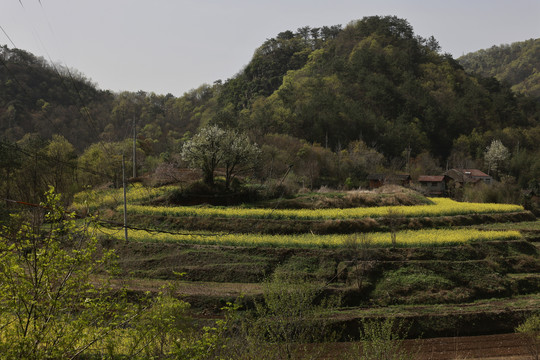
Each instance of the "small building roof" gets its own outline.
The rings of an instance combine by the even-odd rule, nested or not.
[[[406,181],[411,179],[411,176],[408,174],[392,174],[394,175],[389,175],[389,178],[392,178],[398,180]]]
[[[385,179],[385,175],[384,174],[376,173],[374,174],[370,174],[367,176],[367,180],[377,180],[381,181]]]
[[[466,175],[473,177],[491,177],[480,170],[476,169],[455,169]]]
[[[448,176],[454,180],[461,183],[474,183],[479,181],[483,179],[490,179],[492,177],[477,169],[451,169],[443,173]]]
[[[444,181],[445,176],[443,175],[438,176],[424,175],[420,175],[418,179],[419,182],[440,182]]]

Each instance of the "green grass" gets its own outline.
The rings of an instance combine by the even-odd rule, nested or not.
[[[516,311],[528,309],[536,309],[540,308],[540,293],[534,294],[513,296],[515,297],[501,299],[497,298],[477,300],[469,303],[450,304],[416,305],[395,305],[383,307],[369,307],[345,309],[343,308],[338,312],[334,313],[336,317],[351,317],[355,316],[364,317],[373,317],[402,316],[407,317],[436,314],[440,315],[456,313],[470,313],[494,311],[501,311],[502,308],[506,311]]]
[[[537,221],[532,221],[512,223],[501,223],[487,224],[479,226],[474,227],[480,227],[485,229],[502,230],[515,230],[536,231],[540,231],[540,220],[535,220]]]
[[[99,208],[109,208],[113,209],[123,203],[123,188],[113,189],[106,188],[108,189],[89,189],[75,194],[71,208],[76,211],[94,211]],[[128,185],[126,192],[126,199],[128,204],[137,204],[163,196],[177,189],[177,186],[165,186],[156,188],[148,187],[136,183]]]

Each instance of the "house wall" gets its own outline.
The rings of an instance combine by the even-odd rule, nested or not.
[[[444,192],[446,188],[444,182],[421,182],[420,184],[422,188],[423,189],[428,192]]]
[[[369,183],[369,187],[372,189],[381,187],[383,185],[382,181],[376,180],[370,180]]]
[[[490,177],[474,177],[474,176],[471,178],[475,179],[479,179],[483,181],[483,182],[487,184],[491,184],[492,182],[492,178]]]

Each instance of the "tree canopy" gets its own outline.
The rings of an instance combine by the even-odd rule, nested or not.
[[[292,137],[312,147],[316,159],[328,159],[327,152],[338,154],[360,142],[371,152],[382,156],[381,166],[403,163],[405,151],[411,159],[427,154],[438,164],[483,163],[485,150],[492,140],[500,139],[513,153],[507,167],[522,185],[528,183],[533,175],[530,168],[519,170],[524,163],[535,163],[540,125],[540,102],[533,91],[520,91],[518,87],[533,89],[535,72],[538,56],[536,40],[494,48],[455,60],[451,55],[441,53],[436,39],[417,36],[408,21],[392,16],[370,16],[350,23],[346,26],[301,27],[295,31],[286,30],[264,41],[244,68],[231,78],[200,86],[178,97],[142,91],[116,93],[100,90],[80,73],[59,67],[20,49],[1,48],[0,86],[0,129],[3,140],[23,148],[31,145],[24,138],[40,138],[41,156],[49,156],[45,147],[57,133],[73,146],[76,155],[85,154],[78,163],[94,167],[95,172],[108,173],[106,180],[116,182],[118,169],[98,166],[118,156],[118,152],[103,161],[89,161],[89,153],[117,146],[135,133],[137,152],[141,152],[140,170],[149,171],[180,153],[184,143],[200,130],[214,125],[246,134],[250,139],[275,152],[261,157],[270,161],[282,151],[265,140]],[[15,186],[6,182],[1,190],[9,193]],[[6,164],[4,173],[15,174],[13,166]],[[299,164],[294,168],[303,175],[310,174]],[[329,168],[317,163],[323,174]],[[290,153],[287,158],[296,158],[299,153]],[[306,150],[301,155],[307,157],[311,152]],[[498,76],[502,70],[508,77]]]
[[[462,56],[458,60],[463,67],[469,72],[487,77],[494,77],[500,81],[510,84],[515,92],[540,97],[540,39],[530,39],[525,41],[502,45],[476,51]]]
[[[202,169],[204,182],[208,185],[214,186],[214,172],[219,167],[225,167],[225,188],[229,189],[231,181],[238,172],[242,166],[254,167],[256,159],[259,154],[259,149],[257,145],[251,143],[246,134],[239,134],[236,130],[222,129],[216,125],[208,127],[202,128],[193,138],[185,142],[182,149],[182,158],[189,163],[192,168]]]

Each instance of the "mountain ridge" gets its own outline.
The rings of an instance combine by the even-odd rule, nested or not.
[[[486,49],[482,49],[465,55],[457,59],[460,64],[469,72],[481,75],[487,77],[494,77],[500,81],[505,82],[511,85],[513,91],[527,95],[536,97],[540,97],[540,39],[531,39],[526,40],[509,44],[504,44]]]

